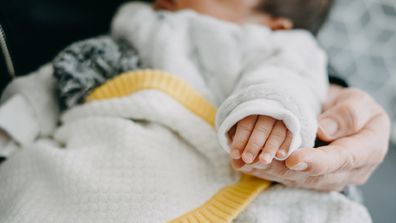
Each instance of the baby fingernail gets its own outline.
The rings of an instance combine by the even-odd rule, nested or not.
[[[234,149],[232,150],[231,151],[231,158],[234,159],[240,159],[241,157],[240,158],[240,154],[239,150]]]
[[[260,156],[261,162],[262,160],[265,164],[269,164],[273,158],[273,157],[272,155],[268,153],[265,153]]]
[[[304,162],[300,163],[298,163],[298,164],[290,168],[291,170],[300,171],[306,170],[308,168],[308,164]]]
[[[252,153],[248,152],[249,153],[244,154],[243,159],[246,163],[252,163],[254,161],[254,157]]]
[[[280,149],[277,153],[277,157],[280,158],[282,158],[286,156],[286,151],[284,149]]]

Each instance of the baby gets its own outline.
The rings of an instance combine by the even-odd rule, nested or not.
[[[192,10],[198,13],[243,26],[249,24],[254,24],[271,29],[275,33],[282,30],[297,29],[305,29],[315,34],[317,33],[329,10],[330,0],[226,0],[156,0],[153,7],[157,10],[174,12],[184,10]],[[298,134],[297,126],[282,114],[262,115],[251,114],[237,122],[227,133],[228,139],[227,145],[223,142],[223,147],[230,147],[231,159],[240,160],[246,164],[257,163],[261,166],[270,164],[274,158],[285,159],[290,153],[289,149],[292,143],[293,134],[289,129],[295,129],[294,134]],[[319,64],[310,64],[309,57],[313,57],[318,52],[312,53],[309,48],[297,48],[293,49],[286,49],[290,53],[291,60],[283,59],[285,63],[293,63],[293,57],[301,53],[292,51],[306,50],[308,58],[300,58],[305,64],[299,65],[305,67],[291,67],[306,82],[304,88],[314,85],[321,89],[317,92],[309,92],[322,98],[326,89],[325,80],[325,63]],[[92,87],[92,83],[99,84],[105,80],[110,78],[111,74],[117,74],[124,70],[134,70],[138,68],[141,60],[133,48],[128,49],[124,43],[119,43],[115,48],[120,48],[117,54],[104,53],[104,56],[109,55],[104,61],[118,60],[130,62],[110,63],[114,68],[104,74],[102,72],[110,69],[101,67],[102,75],[106,77],[101,80],[91,81],[91,86],[84,85],[85,90],[79,89],[79,99],[83,98]],[[71,100],[71,104],[75,103],[76,89],[70,89],[71,81],[76,78],[76,70],[65,72],[65,66],[66,56],[61,54],[55,62],[56,73],[60,82],[65,81],[66,73],[72,76],[67,82],[60,85],[61,95],[67,99]],[[293,150],[302,145],[306,146],[312,143],[313,138],[311,129],[309,144],[306,139],[295,136]],[[75,54],[86,55],[89,51],[88,60],[95,61],[91,58],[93,45],[89,47],[78,45],[73,48],[84,48],[85,52],[79,51]],[[109,40],[102,40],[101,51],[114,47]],[[285,38],[281,41],[295,41],[298,45],[298,40],[294,40],[292,36],[284,38],[289,34],[285,32],[283,36],[279,35],[280,39]],[[316,73],[316,77],[310,77],[306,79],[309,75],[303,73],[309,70]],[[315,113],[319,113],[320,99],[311,110],[316,109]],[[90,67],[90,72],[84,72],[84,80],[91,73],[92,67]],[[269,60],[277,55],[271,55],[261,61]],[[149,65],[144,68],[160,68],[153,65]],[[131,55],[135,56],[123,59],[124,55]],[[100,67],[100,63],[96,63],[95,67]],[[264,39],[253,41],[268,41]],[[68,92],[74,92],[69,96]],[[288,95],[292,92],[284,92]],[[300,126],[304,129],[309,127]],[[284,46],[290,48],[294,46]],[[285,67],[290,68],[290,64]],[[313,67],[317,65],[319,69]],[[65,90],[65,86],[70,87]],[[78,83],[83,82],[79,79]],[[130,46],[138,48],[138,46]]]
[[[146,23],[138,16],[131,15],[131,20],[119,27],[113,26],[113,38],[97,38],[92,42],[86,41],[72,45],[60,54],[53,63],[59,96],[63,104],[68,108],[82,102],[84,98],[91,90],[124,71],[140,69],[160,69],[176,74],[187,74],[182,77],[195,86],[207,99],[220,106],[216,121],[221,145],[230,152],[231,158],[249,164],[258,164],[257,167],[270,164],[274,158],[281,160],[285,159],[298,147],[312,145],[315,137],[316,125],[316,116],[319,112],[327,90],[326,63],[323,53],[317,46],[313,38],[306,32],[300,30],[294,31],[289,29],[304,29],[316,34],[325,19],[330,7],[331,0],[160,0],[156,0],[153,6],[158,14],[158,24],[150,25],[152,11]],[[174,32],[185,32],[189,26],[198,26],[201,31],[208,25],[208,32],[214,32],[213,36],[209,33],[197,33],[204,38],[197,37],[189,43],[191,49],[179,49],[166,51],[165,45],[171,45],[160,39],[153,39],[153,45],[159,46],[163,43],[164,50],[152,49],[148,47],[148,38],[154,30],[166,27],[169,22]],[[192,63],[195,70],[187,69],[182,63],[191,63],[184,58],[172,61],[168,57],[177,50],[183,51],[184,57],[189,57],[193,53],[198,54]],[[204,81],[201,85],[191,76],[199,74]],[[199,15],[185,15],[186,11],[193,11]],[[218,52],[207,42],[212,40]],[[176,21],[189,18],[193,22]],[[226,31],[215,33],[217,27]],[[129,32],[136,37],[125,38]],[[124,23],[116,18],[114,24]],[[216,65],[210,64],[210,60],[221,64]],[[207,85],[209,89],[202,90],[202,85]],[[234,65],[232,61],[236,61],[242,65]],[[172,20],[174,11],[177,19]],[[156,61],[160,57],[167,58]]]
[[[211,16],[219,19],[228,21],[239,24],[253,23],[268,27],[274,30],[286,30],[294,28],[298,28],[307,29],[316,34],[329,8],[330,2],[327,0],[311,0],[307,1],[291,0],[230,0],[226,1],[218,0],[156,0],[154,4],[156,9],[174,11],[186,9],[191,9],[199,13]],[[237,160],[241,159],[245,164],[262,163],[259,166],[270,164],[275,156],[279,159],[283,159],[287,157],[293,136],[286,126],[284,122],[273,117],[265,115],[251,115],[239,121],[228,133],[230,140],[231,153],[231,158]]]

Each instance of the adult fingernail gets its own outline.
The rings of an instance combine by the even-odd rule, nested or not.
[[[241,157],[240,158],[240,154],[239,150],[235,149],[233,149],[232,151],[231,149],[231,154],[230,154],[232,159],[240,159]]]
[[[322,130],[324,134],[328,136],[332,136],[335,135],[338,130],[338,125],[336,121],[330,118],[326,118],[321,120],[319,126],[321,130]]]
[[[247,163],[252,163],[254,160],[253,154],[249,152],[243,155],[243,160]]]
[[[299,171],[303,171],[307,169],[308,168],[308,164],[304,162],[300,163],[298,163],[298,164],[290,168],[292,170]]]

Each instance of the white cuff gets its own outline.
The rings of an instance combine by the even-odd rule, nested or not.
[[[28,102],[23,96],[19,95],[15,95],[3,104],[0,108],[0,129],[4,130],[13,140],[22,145],[27,145],[33,142],[35,138],[39,135],[39,125],[32,108]]]
[[[289,111],[283,107],[281,103],[272,100],[262,99],[256,99],[250,101],[239,104],[230,114],[218,127],[218,135],[219,141],[222,147],[228,152],[230,151],[230,140],[227,133],[235,124],[244,118],[253,115],[261,115],[273,117],[275,119],[282,120],[288,129],[293,135],[293,137],[287,156],[281,160],[285,160],[288,156],[302,145],[301,128],[300,123],[297,117]]]

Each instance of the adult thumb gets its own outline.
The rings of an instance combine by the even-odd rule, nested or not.
[[[344,137],[346,137],[357,133],[366,125],[368,121],[376,115],[376,110],[374,104],[371,108],[369,103],[365,103],[365,101],[355,100],[348,100],[341,103],[337,104],[330,108],[321,115],[320,114],[319,120],[318,137],[322,140],[328,142]]]

